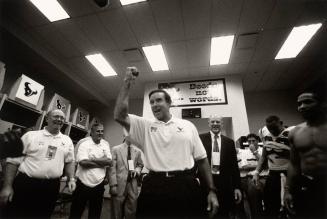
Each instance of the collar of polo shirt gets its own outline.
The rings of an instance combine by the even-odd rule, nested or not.
[[[63,134],[59,131],[60,132],[56,135],[51,134],[48,130],[45,129],[45,126],[43,129],[43,134],[46,136],[52,136],[56,138],[60,138],[62,135]]]
[[[156,118],[155,119],[155,123],[160,123],[167,124],[175,122],[176,118],[172,115],[171,114],[171,119],[168,121],[167,122],[161,121]]]

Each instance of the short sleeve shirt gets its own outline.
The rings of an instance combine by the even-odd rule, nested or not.
[[[287,170],[290,160],[290,145],[288,137],[289,133],[289,131],[295,127],[290,127],[288,128],[283,130],[278,136],[274,136],[270,133],[268,133],[264,136],[264,148],[265,148],[268,159],[268,164],[269,170],[277,170],[275,171]]]
[[[199,160],[207,157],[205,149],[200,139],[196,127],[189,121],[172,117],[167,123],[156,120],[149,120],[135,115],[129,114],[130,122],[130,136],[134,141],[143,146],[144,149],[145,167],[150,170],[155,171],[173,171],[191,169],[194,165],[194,160]]]
[[[97,144],[91,139],[93,138],[89,138],[82,142],[79,146],[76,157],[76,161],[79,162],[83,160],[91,160],[94,158],[100,158],[105,157],[111,159],[112,159],[112,155],[111,155],[109,143],[103,139],[102,138],[100,142],[101,143]],[[78,164],[76,175],[82,182],[85,185],[90,187],[94,187],[99,184],[104,180],[106,172],[105,167],[97,168],[84,168],[79,165]]]
[[[17,158],[8,158],[7,162],[19,165],[19,171],[26,174],[30,177],[44,179],[58,178],[62,176],[65,163],[74,162],[74,148],[72,140],[68,136],[61,133],[54,135],[50,133],[45,129],[42,130],[26,132],[21,138],[24,146],[23,152],[24,156]]]
[[[257,158],[255,156],[251,151],[249,148],[245,148],[247,149],[239,149],[238,152],[237,156],[238,160],[238,164],[239,168],[240,168],[247,165],[253,166],[257,166],[258,164]],[[249,171],[242,170],[240,173],[241,175],[241,177],[245,177]],[[257,151],[260,156],[262,155],[262,147],[258,147]]]

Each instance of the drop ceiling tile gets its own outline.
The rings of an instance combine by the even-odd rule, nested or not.
[[[139,47],[139,45],[135,36],[135,35],[132,30],[124,13],[123,9],[119,9],[111,10],[103,12],[104,13],[99,13],[98,16],[101,21],[101,22],[110,33],[118,48],[122,50]]]
[[[136,4],[132,4],[125,7],[123,7],[123,9],[128,19],[128,21],[131,27],[137,38],[138,42],[144,45],[155,43],[155,44],[160,42],[160,40],[158,32],[155,24],[155,20],[148,2],[143,2]]]
[[[268,68],[265,72],[257,88],[257,90],[270,90],[274,88],[276,84],[280,83],[279,82],[280,76],[286,73],[292,62],[292,60],[288,59],[286,60],[276,60],[270,64]]]
[[[34,29],[35,32],[39,34],[44,38],[46,43],[52,47],[55,51],[63,57],[73,57],[79,55],[79,52],[76,47],[68,41],[66,39],[53,25],[49,25],[40,27]]]
[[[167,60],[169,68],[173,70],[176,69],[183,69],[187,67],[188,65],[186,54],[186,44],[184,41],[181,41],[177,42],[165,43],[164,46],[165,53]]]
[[[237,32],[242,6],[242,1],[238,0],[221,0],[217,1],[212,1],[212,9],[211,14],[212,12],[211,27],[211,36],[218,36],[223,35],[236,34]]]
[[[296,23],[297,20],[304,9],[305,6],[304,1],[285,0],[279,1],[281,0],[277,0],[271,16],[265,26],[265,29],[272,29],[283,28],[294,27]]]
[[[209,62],[210,54],[209,55],[210,47],[210,39],[206,38],[202,38],[204,39],[200,39],[190,40],[186,42],[187,50],[188,65],[191,67],[200,67],[209,66]]]
[[[297,21],[297,22],[296,26],[305,25],[309,24],[322,22],[326,21],[327,7],[327,1],[323,0],[321,1],[314,1],[306,2],[305,7],[304,5],[305,8]]]
[[[256,32],[262,29],[270,16],[273,10],[276,0],[264,0],[266,1],[258,0],[245,0],[241,14],[241,15],[238,33]]]
[[[88,1],[72,0],[60,0],[60,2],[62,5],[62,6],[67,12],[71,17],[76,17],[88,14],[95,12],[95,10],[97,7],[92,1]]]
[[[211,76],[226,75],[228,74],[227,69],[228,69],[228,65],[219,65],[215,66],[210,66],[209,69],[209,75]]]
[[[228,63],[247,63],[251,61],[254,51],[253,49],[234,49],[232,53],[230,58],[230,62]]]
[[[194,77],[195,77],[199,78],[204,77],[209,75],[209,67],[196,67],[194,68],[189,68],[188,73],[189,71],[189,76]]]
[[[245,74],[247,70],[247,68],[249,64],[250,63],[237,63],[231,64],[232,63],[228,64],[228,66],[227,73],[230,74]]]
[[[106,30],[96,15],[89,15],[91,16],[86,16],[74,19],[76,23],[83,32],[86,37],[91,41],[95,48],[99,51],[109,51],[117,49],[115,43],[111,37],[110,33]]]
[[[273,60],[289,34],[291,30],[291,28],[283,28],[285,29],[266,30],[260,33],[260,35],[257,43],[255,52],[252,60],[254,61]]]
[[[70,41],[81,53],[85,55],[96,52],[96,49],[90,40],[86,37],[84,33],[78,26],[75,21],[75,19],[71,19],[67,20],[64,20],[56,23],[56,26],[65,37],[66,39],[64,40]]]
[[[151,1],[151,6],[153,11],[156,22],[160,35],[162,42],[167,42],[180,40],[184,39],[184,32],[183,21],[181,13],[181,5],[179,0],[171,0],[169,1],[163,0]]]
[[[201,37],[208,37],[210,34],[210,13],[211,1],[209,0],[182,0],[182,12],[184,21],[185,31],[185,35],[186,39],[193,39]]]

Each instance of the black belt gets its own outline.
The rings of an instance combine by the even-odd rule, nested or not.
[[[168,172],[161,171],[159,172],[155,171],[151,171],[149,172],[149,176],[165,177],[167,178],[174,177],[187,176],[194,175],[194,170],[192,169],[188,169],[190,170],[178,171],[166,171]]]

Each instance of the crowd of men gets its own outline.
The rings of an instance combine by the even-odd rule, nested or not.
[[[47,124],[42,130],[26,132],[20,139],[17,133],[10,132],[0,135],[0,157],[7,157],[4,181],[0,192],[1,218],[50,218],[54,210],[59,191],[62,176],[67,177],[67,187],[73,195],[69,218],[81,218],[88,203],[88,218],[100,218],[103,200],[104,186],[109,183],[112,204],[113,218],[259,218],[326,218],[327,130],[327,117],[326,82],[314,86],[300,94],[297,99],[298,109],[305,121],[301,124],[286,128],[278,116],[268,116],[259,134],[250,133],[246,137],[246,142],[240,148],[236,147],[234,141],[223,134],[223,118],[218,115],[211,115],[208,120],[209,132],[199,134],[196,127],[189,121],[175,117],[170,113],[171,97],[165,90],[154,90],[149,93],[149,100],[155,120],[129,114],[129,94],[137,78],[137,69],[133,67],[127,69],[123,83],[115,105],[114,118],[125,130],[123,143],[110,149],[109,143],[103,139],[104,128],[102,124],[93,124],[90,136],[79,141],[75,148],[70,138],[60,132],[65,120],[65,114],[57,109],[48,112],[46,118]],[[143,179],[140,194],[138,188],[138,182],[143,167],[150,171]]]

